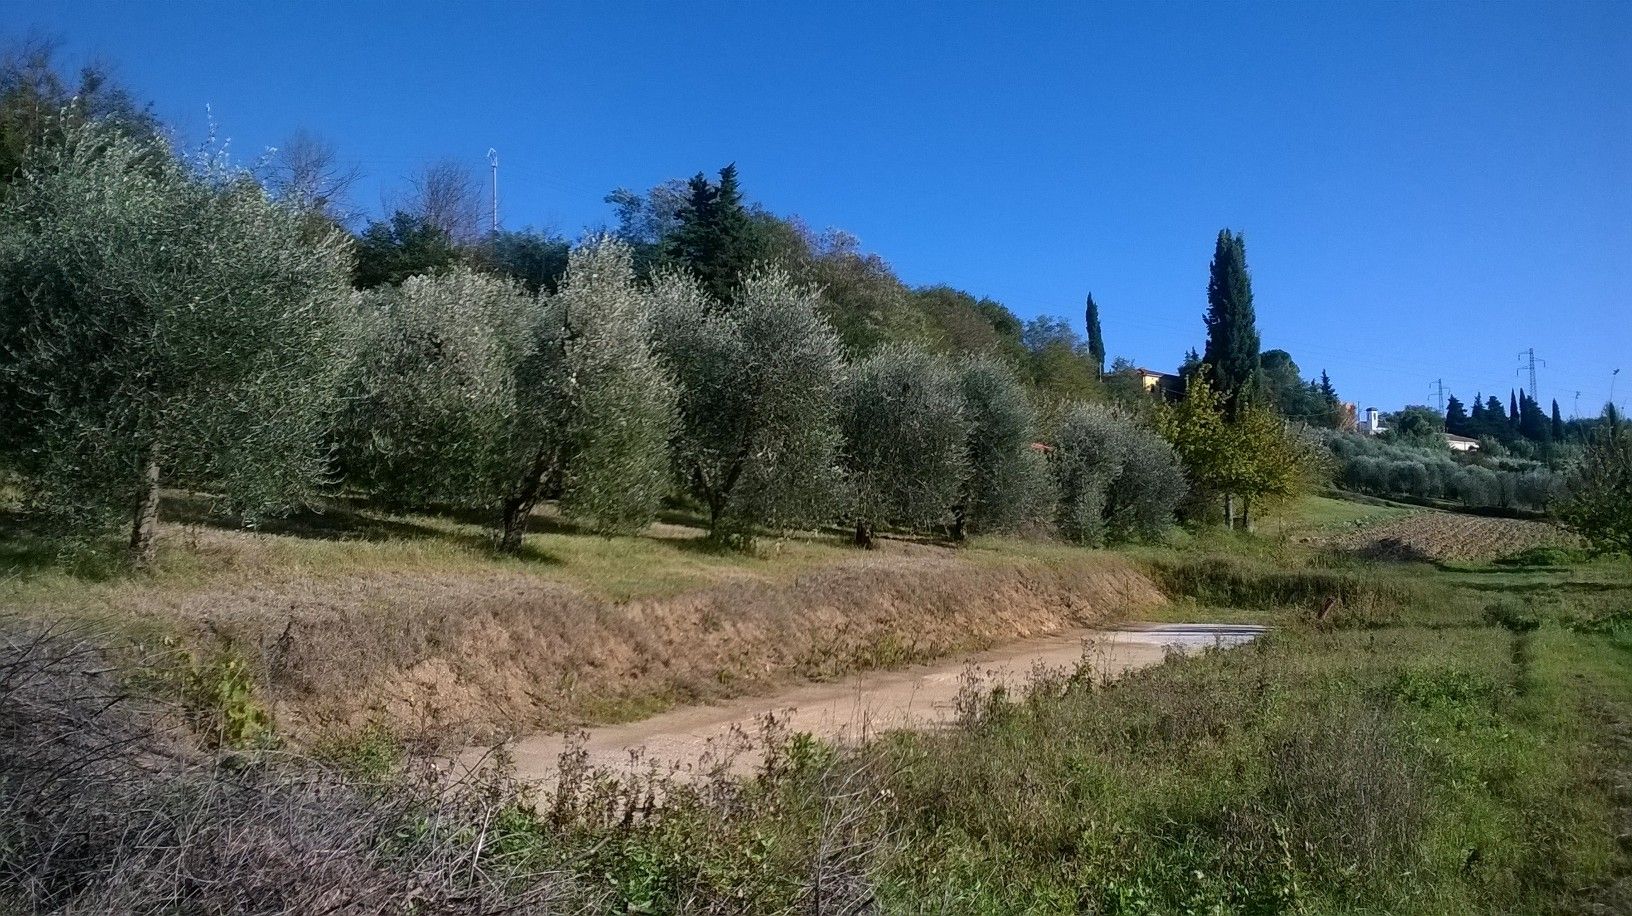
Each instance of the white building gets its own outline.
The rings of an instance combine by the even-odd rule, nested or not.
[[[1357,426],[1357,431],[1366,435],[1379,435],[1387,430],[1381,423],[1379,410],[1374,407],[1367,407],[1364,413],[1364,419]]]
[[[1445,437],[1450,450],[1461,452],[1475,452],[1479,450],[1479,441],[1475,439],[1446,432]]]

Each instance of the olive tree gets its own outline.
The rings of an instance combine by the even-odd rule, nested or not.
[[[83,537],[122,517],[129,523],[131,558],[140,565],[152,562],[160,485],[211,487],[245,521],[298,505],[321,483],[327,459],[319,445],[333,409],[334,375],[344,347],[347,245],[337,232],[311,234],[298,214],[272,203],[252,180],[216,161],[184,164],[161,145],[91,125],[67,129],[61,142],[35,149],[0,210],[0,311],[9,316],[5,345],[6,421],[36,504]]]
[[[398,286],[384,286],[356,294],[360,342],[344,389],[346,406],[341,425],[340,456],[348,485],[394,505],[416,506],[434,503],[489,509],[497,504],[495,493],[508,487],[510,438],[518,404],[517,371],[533,344],[542,320],[538,300],[507,279],[458,268],[448,274],[412,276]]]
[[[846,473],[855,544],[871,548],[878,524],[892,522],[907,527],[922,527],[948,521],[968,468],[965,450],[969,433],[958,379],[943,360],[916,349],[890,345],[854,366],[845,376],[840,389],[840,415],[844,438],[843,465]]]
[[[634,284],[628,247],[616,241],[597,240],[573,252],[558,292],[535,299],[509,280],[461,269],[361,294],[365,343],[350,390],[345,465],[354,483],[375,494],[404,505],[434,502],[494,510],[503,551],[519,551],[531,512],[545,495],[559,496],[563,512],[603,531],[634,530],[649,522],[666,487],[669,439],[674,421],[674,389],[649,347],[649,301]]]
[[[532,346],[518,370],[519,399],[511,445],[511,486],[503,501],[501,547],[512,552],[520,547],[526,520],[547,484],[558,493],[562,512],[604,532],[632,532],[651,522],[669,485],[669,444],[677,423],[676,388],[653,346],[654,299],[636,284],[630,246],[610,237],[600,237],[572,252],[556,293],[541,297],[541,321]]]
[[[966,470],[953,511],[953,537],[961,541],[970,527],[978,531],[1009,530],[1038,519],[1035,511],[1040,501],[1045,507],[1044,518],[1052,507],[1052,499],[1036,499],[1037,482],[1047,478],[1035,472],[1039,454],[1032,448],[1038,436],[1036,411],[1025,388],[1007,363],[983,356],[965,360],[957,369],[967,428],[964,453]]]
[[[1056,433],[1052,460],[1059,489],[1058,525],[1062,534],[1073,541],[1090,544],[1152,536],[1172,522],[1176,508],[1188,490],[1179,457],[1165,440],[1117,410],[1081,403],[1065,410]]]
[[[789,527],[819,519],[832,505],[838,476],[835,457],[840,435],[835,424],[835,388],[842,366],[838,339],[817,311],[818,291],[794,282],[778,268],[761,268],[743,278],[730,303],[712,301],[689,274],[668,271],[654,279],[654,344],[677,384],[680,421],[674,449],[675,470],[685,486],[707,508],[711,536],[723,541],[746,544],[757,527]]]

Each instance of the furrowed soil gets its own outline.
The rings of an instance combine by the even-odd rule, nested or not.
[[[1313,542],[1326,547],[1354,553],[1373,559],[1440,561],[1494,559],[1537,548],[1575,546],[1577,542],[1572,536],[1552,524],[1537,521],[1472,516],[1434,510],[1420,510],[1398,517],[1384,518],[1362,523],[1348,530],[1315,538]]]

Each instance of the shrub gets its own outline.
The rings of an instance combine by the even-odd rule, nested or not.
[[[1579,467],[1569,482],[1569,495],[1560,513],[1562,520],[1596,548],[1605,552],[1632,554],[1632,432],[1617,423],[1610,423],[1596,434],[1588,446]]]

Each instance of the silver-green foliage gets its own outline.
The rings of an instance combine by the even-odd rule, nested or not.
[[[839,437],[835,421],[835,387],[842,365],[838,339],[817,311],[818,293],[776,269],[762,269],[743,278],[731,303],[712,302],[689,276],[677,273],[662,274],[654,282],[654,344],[678,385],[680,425],[675,442],[675,468],[684,485],[709,509],[711,534],[727,540],[748,540],[757,527],[786,528],[815,521],[832,508],[837,484],[836,453]]]
[[[250,179],[215,162],[184,164],[159,142],[138,142],[93,125],[69,129],[62,143],[35,150],[0,211],[0,310],[12,316],[0,368],[7,376],[5,417],[36,503],[80,534],[88,534],[154,500],[154,482],[210,488],[246,519],[292,507],[307,498],[323,478],[327,461],[320,444],[334,405],[334,376],[344,350],[347,248],[338,231],[313,236],[299,216],[271,202]]]
[[[910,527],[924,527],[947,521],[958,498],[969,464],[965,452],[969,435],[960,380],[945,361],[920,350],[890,346],[865,359],[847,372],[840,390],[841,421],[845,436],[844,464],[858,540],[866,541],[875,525],[888,522]]]
[[[1048,479],[1046,473],[1038,473],[1041,456],[1031,448],[1037,437],[1037,413],[1025,388],[1008,364],[988,357],[975,357],[964,362],[957,370],[967,423],[966,454],[967,469],[959,501],[959,514],[969,528],[981,532],[1010,530],[1047,519],[1053,510],[1049,494],[1038,494]]]
[[[608,532],[637,529],[651,520],[667,485],[668,445],[674,422],[674,388],[649,347],[649,300],[635,284],[627,245],[598,239],[573,252],[558,293],[535,299],[510,281],[462,269],[441,275],[413,277],[399,286],[360,294],[365,339],[349,390],[346,466],[353,482],[376,495],[401,504],[445,503],[492,510],[505,527],[505,547],[518,548],[528,513],[544,495],[559,495],[563,512]]]
[[[1165,439],[1116,410],[1096,405],[1077,404],[1064,411],[1057,431],[1051,460],[1059,493],[1057,521],[1062,536],[1086,544],[1154,536],[1171,521],[1188,488],[1179,459]]]
[[[516,476],[511,456],[518,399],[517,370],[533,345],[541,317],[537,301],[508,280],[460,268],[447,274],[411,277],[398,286],[384,286],[356,294],[360,342],[347,382],[341,458],[348,484],[389,503],[408,506],[436,503],[490,509]]]
[[[573,251],[557,293],[542,297],[539,340],[521,369],[520,447],[511,460],[524,469],[539,450],[554,451],[562,511],[603,531],[633,531],[651,522],[669,485],[669,442],[676,425],[676,393],[671,377],[652,349],[653,298],[635,283],[630,247],[621,241],[601,237]]]

